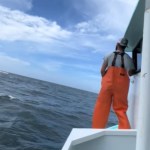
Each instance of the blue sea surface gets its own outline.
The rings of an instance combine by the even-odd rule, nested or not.
[[[35,79],[9,73],[2,73],[1,71],[0,76],[0,150],[60,150],[64,144],[69,134],[73,128],[91,128],[91,124],[93,109],[97,98],[97,94],[69,87]],[[108,125],[109,126],[115,125],[117,121],[115,116],[112,111],[110,114]]]

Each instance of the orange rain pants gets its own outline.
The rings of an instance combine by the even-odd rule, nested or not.
[[[111,105],[113,105],[113,109],[116,114],[118,119],[119,129],[130,129],[130,126],[126,113],[128,107],[128,103],[127,99],[129,86],[129,78],[127,72],[124,68],[111,66],[111,67],[108,68],[107,72],[102,79],[102,86],[99,94],[97,100],[94,111],[93,116],[92,128],[105,128],[107,123],[109,114],[111,107]]]

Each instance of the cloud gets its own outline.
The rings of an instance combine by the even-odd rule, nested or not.
[[[0,12],[1,18],[0,23],[1,29],[0,40],[5,41],[16,42],[16,46],[18,41],[23,41],[29,44],[24,44],[20,45],[20,51],[33,54],[37,53],[47,55],[51,55],[73,59],[76,59],[84,61],[92,61],[91,59],[95,56],[97,52],[102,54],[103,56],[108,53],[114,49],[116,42],[124,33],[129,21],[131,16],[131,12],[133,11],[133,6],[138,0],[133,0],[132,2],[123,0],[115,0],[118,2],[114,2],[114,0],[110,0],[108,4],[101,0],[93,0],[91,6],[91,2],[87,0],[83,0],[84,4],[86,3],[86,9],[82,11],[84,12],[88,11],[92,13],[94,10],[95,14],[89,21],[84,21],[77,24],[68,31],[67,29],[64,29],[60,26],[54,21],[50,21],[42,17],[28,15],[20,11],[12,10],[2,6],[0,6]],[[61,65],[56,63],[56,68]]]
[[[32,9],[32,1],[34,0],[0,0],[0,5],[5,6],[3,7],[7,7],[11,9],[16,10],[27,11]]]
[[[117,0],[117,3],[112,0],[108,3],[105,3],[101,0],[93,0],[92,3],[93,7],[88,0],[84,0],[84,5],[86,2],[86,9],[82,12],[88,11],[92,13],[93,11],[96,12],[91,19],[79,23],[72,27],[73,31],[64,29],[60,26],[54,21],[53,22],[41,17],[34,16],[28,15],[22,12],[18,11],[13,11],[9,9],[4,7],[0,7],[0,11],[1,17],[0,23],[1,29],[0,40],[11,41],[29,41],[34,43],[39,43],[38,46],[34,46],[31,50],[33,52],[46,53],[58,55],[63,57],[80,58],[84,58],[78,54],[80,50],[80,52],[84,52],[88,50],[95,53],[101,51],[99,52],[104,52],[109,51],[114,47],[116,42],[124,33],[127,26],[133,10],[133,6],[137,2],[134,0],[132,2],[121,0]],[[123,13],[117,13],[121,11]]]
[[[22,12],[18,11],[11,10],[5,7],[0,6],[0,10],[1,18],[0,23],[1,29],[0,40],[13,41],[21,40],[22,41],[42,42],[49,42],[56,39],[57,40],[64,39],[62,38],[67,38],[71,34],[70,32],[63,29],[55,22],[48,21],[47,19],[40,17],[28,15]]]
[[[38,64],[40,67],[41,68],[49,72],[59,72],[63,66],[63,62],[59,61],[45,61],[47,62],[43,62]]]
[[[116,0],[119,2],[124,3],[122,4],[126,5],[130,7],[135,7],[138,1],[139,0],[131,0],[133,1],[127,0]]]
[[[65,29],[60,26],[57,22],[48,20],[46,18],[35,16],[29,15],[25,13],[18,10],[14,10],[7,8],[3,6],[0,6],[0,24],[1,28],[0,41],[0,47],[1,51],[5,51],[10,54],[16,55],[16,59],[11,57],[3,54],[0,58],[1,68],[3,70],[34,77],[76,87],[84,87],[85,90],[87,87],[95,89],[95,84],[97,87],[99,80],[99,66],[102,61],[102,57],[107,53],[113,50],[115,46],[116,42],[124,33],[130,19],[135,6],[136,0],[132,0],[132,2],[123,0],[111,0],[107,3],[106,1],[100,0],[92,0],[92,2],[88,0],[83,0],[81,4],[86,4],[86,9],[84,9],[84,5],[80,6],[78,2],[77,9],[84,15],[86,15],[86,19],[76,24],[69,26]],[[19,55],[24,56],[24,61],[19,58]]]
[[[0,65],[1,63],[0,68],[0,70],[4,70],[5,71],[19,73],[23,72],[25,73],[28,69],[29,66],[30,68],[30,63],[19,59],[17,58],[11,57],[7,55],[3,54],[5,53],[0,53]]]
[[[86,73],[88,72],[89,75],[89,71],[91,75],[92,73],[94,77],[94,75],[99,68],[98,69],[96,63],[95,65],[91,64],[77,63],[73,63],[75,64],[65,64],[66,67],[71,68],[74,70],[77,70],[78,72],[83,71]]]
[[[109,3],[107,3],[102,0],[94,0],[93,3],[95,7],[97,14],[91,19],[90,20],[78,23],[76,26],[77,31],[83,33],[90,33],[109,34],[107,33],[115,34],[119,36],[122,35],[127,27],[130,20],[132,14],[134,10],[133,8],[134,8],[138,0],[128,1],[130,0],[109,0]],[[91,2],[87,1],[87,5],[90,5],[90,3]],[[92,10],[87,10],[90,12],[92,12]]]

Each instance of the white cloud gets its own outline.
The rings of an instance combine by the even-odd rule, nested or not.
[[[9,7],[8,8],[16,10],[27,11],[32,9],[32,1],[34,0],[0,0],[0,5],[1,5],[5,7]]]
[[[1,29],[0,40],[14,41],[19,40],[25,41],[42,42],[49,42],[55,39],[59,40],[60,39],[67,38],[71,33],[67,31],[62,29],[56,22],[51,22],[45,19],[45,18],[28,15],[22,12],[18,11],[11,10],[7,8],[0,6],[0,23]]]
[[[86,9],[86,11],[91,13],[92,15],[92,12],[96,12],[90,20],[81,22],[76,25],[75,28],[75,32],[79,33],[82,35],[79,42],[77,39],[81,46],[81,40],[83,45],[91,47],[92,51],[95,52],[101,51],[100,52],[112,51],[112,48],[115,47],[116,42],[124,35],[125,31],[127,28],[131,17],[138,1],[139,0],[131,0],[133,1],[127,0],[109,0],[109,2],[108,3],[102,0],[93,0],[92,3],[92,7],[91,5],[91,1],[85,0],[87,4],[89,9]],[[89,36],[91,36],[92,34],[93,38]]]
[[[8,56],[3,53],[0,53],[0,70],[11,72],[14,72],[19,73],[27,71],[28,67],[30,67],[30,63],[19,59],[17,58],[12,57]]]
[[[25,66],[29,66],[31,64],[28,62],[24,61],[17,58],[12,57],[5,55],[3,54],[5,53],[1,53],[0,56],[0,61],[5,62],[8,64],[21,64]]]
[[[98,70],[99,70],[99,66],[97,69],[97,64],[91,64],[90,62],[90,65],[87,61],[86,63],[80,62],[81,63],[77,62],[70,62],[70,63],[59,60],[47,60],[49,61],[45,61],[37,63],[36,62],[36,66],[39,66],[37,67],[42,69],[40,70],[44,70],[48,72],[53,72],[58,73],[60,74],[64,72],[64,69],[75,70],[76,70],[76,73],[83,74],[80,72],[88,73],[86,72],[90,72],[91,75],[92,73],[94,77],[94,73]],[[99,74],[99,71],[98,72]]]
[[[116,0],[119,2],[124,3],[122,4],[126,5],[130,7],[135,7],[137,3],[139,0],[131,0],[133,1],[129,0]]]
[[[44,18],[40,17],[32,16],[24,13],[20,11],[13,10],[0,6],[0,21],[1,31],[0,38],[1,42],[5,41],[9,41],[11,43],[15,43],[16,49],[26,53],[33,57],[32,64],[22,60],[3,55],[0,58],[1,69],[3,70],[40,78],[41,79],[52,81],[59,83],[71,85],[75,87],[84,87],[84,89],[93,87],[94,90],[96,84],[99,86],[97,83],[99,78],[94,72],[98,70],[99,72],[99,65],[97,61],[98,60],[92,61],[96,58],[101,57],[113,49],[115,46],[116,41],[123,35],[130,19],[135,6],[136,0],[129,1],[121,0],[109,0],[109,2],[102,0],[95,0],[91,1],[85,0],[89,5],[88,9],[83,10],[86,15],[90,15],[89,21],[84,21],[77,24],[72,32],[64,29],[55,22],[52,22]],[[46,61],[36,62],[42,57],[49,57],[47,56],[48,53],[52,57],[57,55],[57,59],[54,58],[52,59],[55,61]],[[24,47],[25,43],[17,47],[17,41],[21,41],[25,42],[28,46]],[[80,63],[72,62],[76,59],[80,59]],[[58,59],[63,57],[69,57],[69,60],[64,59]],[[14,50],[15,55],[15,47],[9,50]],[[39,56],[38,52],[44,54]],[[96,52],[100,52],[97,57]],[[28,61],[32,57],[26,58]],[[71,62],[67,64],[68,61],[71,60]],[[84,62],[88,62],[86,66]],[[1,51],[3,48],[1,45]],[[65,71],[68,71],[67,75]],[[69,72],[68,69],[72,70]],[[90,14],[95,14],[93,16]],[[91,73],[86,73],[91,71]]]
[[[44,18],[28,15],[19,11],[13,11],[9,9],[4,7],[0,7],[0,16],[1,18],[0,23],[1,29],[0,40],[13,41],[21,40],[24,41],[29,41],[34,42],[43,43],[43,48],[38,48],[38,47],[30,49],[31,51],[56,54],[57,55],[68,57],[76,57],[81,58],[78,55],[78,51],[83,51],[89,48],[92,52],[103,51],[108,51],[112,49],[109,45],[115,46],[116,41],[123,35],[130,19],[133,10],[133,6],[137,0],[131,2],[122,0],[118,0],[114,2],[114,0],[110,0],[108,4],[101,0],[99,0],[92,1],[92,5],[97,7],[89,7],[89,9],[97,9],[97,14],[90,20],[86,22],[81,22],[75,26],[76,30],[75,32],[71,32],[62,28],[55,22],[51,22]],[[91,5],[90,1],[85,0],[87,4]],[[49,44],[49,46],[46,45],[42,42],[45,42]],[[42,46],[37,45],[40,47]],[[89,11],[92,12],[92,10]]]
[[[57,61],[46,61],[48,62],[40,63],[39,62],[39,66],[43,69],[49,72],[55,72],[60,71],[63,65],[63,62]]]
[[[68,67],[72,68],[76,70],[78,70],[82,71],[80,70],[85,71],[90,71],[92,75],[93,73],[94,72],[100,68],[96,68],[97,66],[98,65],[86,64],[80,63],[82,64],[73,63],[75,64],[66,64],[66,67]]]
[[[104,34],[105,31],[106,35],[108,33],[120,35],[124,33],[126,28],[127,28],[129,22],[135,7],[138,0],[131,0],[133,1],[127,0],[109,0],[109,2],[108,3],[102,0],[95,0],[91,3],[95,4],[95,8],[93,9],[97,9],[97,14],[91,20],[83,22],[78,23],[76,26],[77,31],[79,31],[82,33],[97,33]],[[90,4],[88,5],[91,5],[90,1],[88,1],[86,2]],[[89,11],[92,12],[92,10]]]

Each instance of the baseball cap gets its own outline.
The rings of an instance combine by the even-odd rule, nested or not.
[[[128,43],[128,40],[126,38],[122,38],[118,43],[122,46],[123,46],[127,47]]]

